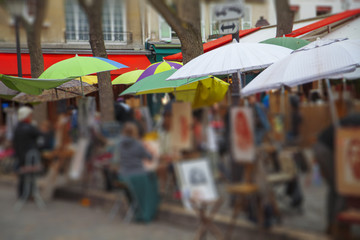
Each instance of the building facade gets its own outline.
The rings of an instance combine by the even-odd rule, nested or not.
[[[104,0],[103,11],[103,31],[105,43],[110,59],[115,56],[123,56],[122,58],[117,57],[113,60],[128,60],[124,56],[130,56],[130,68],[122,71],[130,71],[137,67],[143,68],[150,63],[144,57],[154,61],[159,61],[164,56],[175,53],[180,51],[180,42],[175,33],[162,17],[144,0]],[[88,33],[89,29],[86,16],[76,0],[61,0],[57,1],[48,1],[45,19],[43,23],[41,40],[45,61],[45,68],[62,58],[47,60],[47,54],[54,54],[58,56],[62,54],[91,54]],[[295,13],[294,20],[310,18],[325,14],[333,14],[349,9],[360,8],[360,0],[289,0],[290,7]],[[254,28],[256,24],[261,19],[271,25],[276,25],[275,0],[243,0],[243,7],[244,16],[239,20],[240,29]],[[7,63],[9,59],[4,60],[4,54],[15,54],[15,35],[14,20],[5,8],[0,6],[0,53],[3,60]],[[201,2],[201,20],[202,38],[204,42],[220,37],[218,29],[219,25],[213,14],[215,5],[222,1],[205,1]],[[21,14],[31,21],[33,17],[33,7],[34,1],[28,0]],[[22,53],[27,54],[26,34],[22,28],[20,34]],[[10,72],[9,68],[0,67],[1,73],[6,74],[17,75],[15,70]],[[30,64],[24,56],[25,77],[30,74],[26,68]],[[11,61],[15,60],[12,55]],[[116,73],[121,75],[121,71]]]

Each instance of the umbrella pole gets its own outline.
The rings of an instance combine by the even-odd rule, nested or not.
[[[237,70],[237,77],[239,81],[239,88],[238,92],[239,96],[239,101],[242,97],[241,96],[241,89],[243,88],[242,75],[240,71],[241,70]],[[246,105],[247,104],[247,100],[245,100]]]
[[[339,122],[335,106],[333,94],[331,88],[330,82],[329,79],[326,79],[326,83],[328,95],[329,105],[332,118],[334,126],[337,127],[339,126]]]
[[[285,114],[285,89],[283,85],[282,84],[281,91],[281,100],[280,105],[281,109],[281,113],[283,116],[284,118]]]
[[[343,85],[343,95],[342,93],[343,100],[345,100],[346,88],[347,87],[346,80],[345,78],[342,79]]]
[[[281,86],[281,90],[280,107],[280,116],[282,123],[282,134],[283,132],[286,140],[285,131],[286,133],[285,128],[286,111],[285,102],[285,89],[284,85]]]
[[[84,97],[84,92],[83,85],[82,78],[80,75],[81,88],[81,92],[83,97]]]
[[[228,90],[227,93],[227,102],[229,106],[231,102],[231,91]],[[229,83],[229,73],[227,76],[227,83]]]
[[[239,81],[239,96],[242,97],[240,96],[241,92],[240,94],[242,87],[243,89],[242,75],[240,71],[238,69],[237,74]]]

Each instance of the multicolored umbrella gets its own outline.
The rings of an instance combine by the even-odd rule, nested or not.
[[[137,80],[136,82],[137,82],[149,76],[162,72],[172,69],[178,69],[182,67],[183,65],[182,63],[173,61],[161,61],[163,62],[159,62],[151,64],[149,67],[147,67]]]
[[[302,39],[291,37],[278,37],[276,38],[272,38],[259,42],[262,43],[271,44],[280,46],[292,49],[293,50],[295,50],[307,45],[308,44],[311,42],[303,39]]]
[[[135,83],[140,76],[144,71],[145,70],[134,70],[125,73],[119,76],[112,81],[112,85],[125,84],[127,85]]]

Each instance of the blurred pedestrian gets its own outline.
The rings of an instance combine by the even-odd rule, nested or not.
[[[300,100],[298,96],[296,95],[291,95],[289,100],[290,100],[291,111],[290,114],[290,129],[288,133],[287,134],[287,140],[288,144],[293,145],[298,143],[300,134],[300,128],[302,121],[302,116],[300,112]]]
[[[38,142],[41,135],[39,129],[32,124],[33,116],[33,112],[32,108],[25,106],[21,106],[18,111],[18,123],[15,128],[13,140],[13,145],[15,154],[16,162],[16,167],[18,174],[18,198],[20,198],[24,195],[25,187],[25,170],[27,166],[30,153],[37,152],[40,156]]]
[[[125,103],[124,98],[120,97],[122,98],[118,98],[114,104],[115,118],[120,124],[122,126],[125,122],[133,120],[133,111],[129,105]]]
[[[49,152],[50,152],[54,149],[55,143],[55,132],[53,127],[50,121],[48,120],[46,120],[42,122],[40,126],[40,130],[42,135],[42,140],[40,146],[42,153]],[[51,162],[50,163],[49,159],[42,157],[42,163],[44,167],[44,173],[47,172]]]
[[[270,130],[271,127],[268,119],[266,114],[266,110],[264,106],[261,102],[258,102],[255,95],[251,95],[248,100],[249,100],[249,104],[252,109],[253,109],[254,119],[254,125],[255,129],[254,130],[255,140],[255,144],[256,146],[260,145],[263,141],[265,136]]]

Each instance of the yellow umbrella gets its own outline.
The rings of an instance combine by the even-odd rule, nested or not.
[[[81,77],[81,79],[82,81],[87,83],[91,85],[97,84],[98,82],[97,76],[93,75],[89,75]],[[75,79],[80,81],[80,77],[77,78]]]
[[[149,76],[137,82],[120,94],[123,95],[129,94],[136,95],[160,93],[174,93],[177,100],[192,102],[194,108],[210,105],[218,101],[222,100],[228,88],[229,84],[215,77],[207,76],[197,78],[168,81],[166,79],[172,74],[176,71],[176,69],[172,69],[167,71]]]
[[[125,73],[119,76],[112,81],[112,85],[125,84],[127,85],[135,83],[139,77],[144,71],[145,70],[134,70]]]

